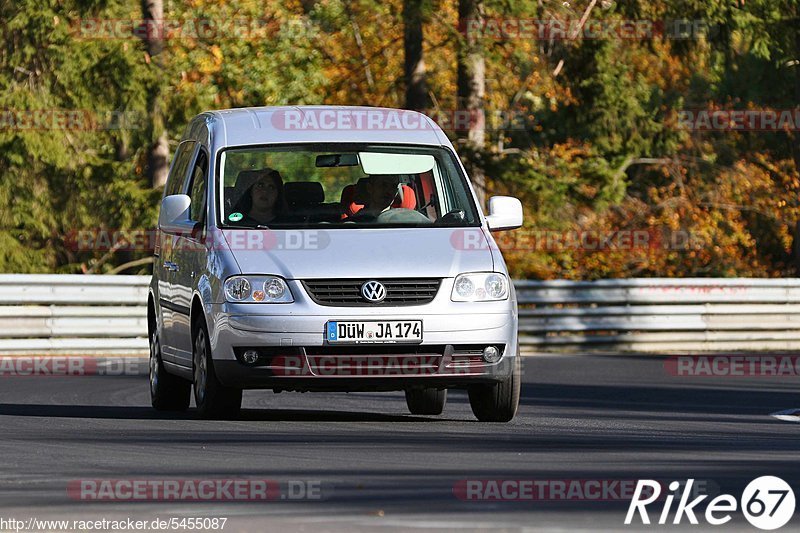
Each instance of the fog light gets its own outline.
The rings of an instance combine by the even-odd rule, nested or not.
[[[500,360],[501,355],[498,349],[494,346],[489,346],[484,348],[482,356],[483,360],[488,363],[495,363]]]
[[[249,364],[253,364],[258,361],[259,355],[256,350],[247,350],[243,353],[242,357],[245,363]]]

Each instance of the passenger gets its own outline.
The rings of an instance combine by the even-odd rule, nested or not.
[[[233,208],[233,213],[240,213],[244,215],[237,223],[241,225],[266,225],[273,222],[286,213],[287,209],[284,197],[283,179],[277,170],[267,168],[254,173],[253,183],[247,187]]]

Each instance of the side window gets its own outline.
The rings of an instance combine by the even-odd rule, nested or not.
[[[206,203],[206,190],[207,158],[205,152],[200,151],[197,158],[195,165],[192,171],[189,194],[191,198],[190,215],[191,220],[198,222],[204,222],[204,218]]]
[[[166,196],[183,193],[185,189],[184,187],[188,169],[190,163],[192,158],[196,142],[194,141],[187,141],[180,144],[175,154],[166,185]]]

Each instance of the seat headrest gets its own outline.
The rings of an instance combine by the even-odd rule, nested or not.
[[[416,209],[417,202],[416,201],[416,195],[413,189],[407,185],[403,184],[400,188],[400,193],[397,199],[392,203],[392,207],[395,208]]]
[[[355,188],[356,190],[355,184],[349,184],[343,188],[340,197],[340,202],[342,205],[346,205],[352,202],[355,195]]]
[[[344,187],[341,194],[340,203],[344,211],[344,216],[352,216],[363,208],[363,204],[359,204],[354,201],[356,190],[356,184],[351,184]]]
[[[324,200],[324,190],[322,184],[318,182],[289,182],[284,184],[284,195],[290,207],[305,206],[322,203]]]
[[[257,180],[259,175],[263,173],[268,173],[274,170],[267,167],[262,169],[250,169],[240,171],[237,176],[233,187],[225,187],[226,203],[232,207],[237,205],[245,193]]]
[[[353,198],[353,203],[364,205],[368,199],[367,185],[369,182],[369,177],[365,177],[359,179],[355,185],[355,190]]]
[[[250,169],[248,170],[243,170],[238,173],[234,186],[235,188],[245,190],[250,186],[256,181],[257,175],[262,171],[259,169]]]

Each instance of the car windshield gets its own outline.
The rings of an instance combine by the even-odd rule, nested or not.
[[[222,226],[249,228],[365,227],[429,227],[444,226],[459,227],[480,225],[479,216],[466,183],[453,154],[444,148],[359,145],[316,144],[310,145],[232,148],[222,151],[219,168],[219,202]]]

